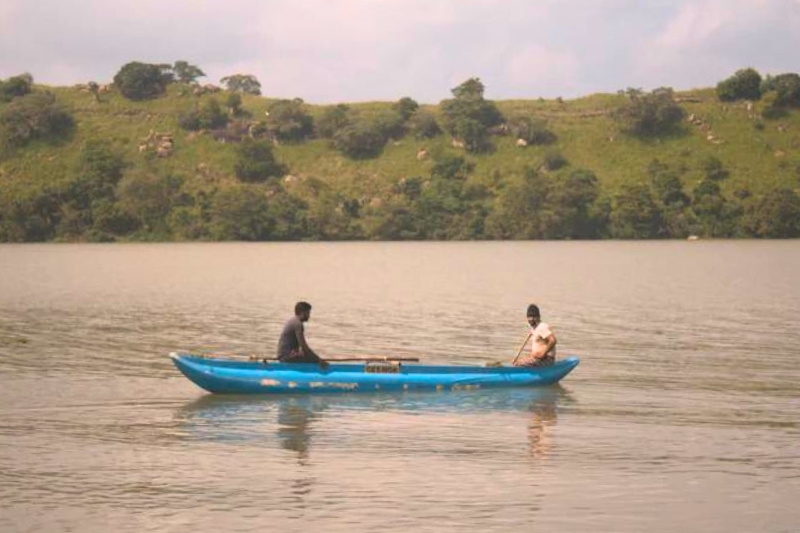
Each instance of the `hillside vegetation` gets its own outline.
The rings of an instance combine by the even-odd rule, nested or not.
[[[548,239],[732,237],[797,237],[800,233],[800,112],[793,100],[791,82],[785,91],[770,78],[761,81],[763,95],[754,93],[752,79],[747,79],[748,100],[738,100],[734,80],[715,89],[597,94],[578,99],[487,101],[479,80],[471,79],[453,90],[453,97],[436,105],[419,105],[411,99],[325,106],[261,97],[254,77],[227,77],[228,90],[198,85],[191,74],[162,78],[135,65],[106,86],[46,87],[12,78],[0,83],[0,242],[57,241],[432,239]],[[127,87],[123,76],[155,76],[155,92],[136,98],[139,86]],[[639,120],[652,108],[652,121]]]

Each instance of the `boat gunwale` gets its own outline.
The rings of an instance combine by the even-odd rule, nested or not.
[[[365,374],[366,363],[331,363],[327,369],[322,371],[316,363],[283,363],[276,361],[243,361],[225,358],[208,358],[186,353],[180,353],[172,352],[169,357],[197,366],[201,366],[226,371],[251,372],[258,375],[278,374],[287,372],[313,374],[325,376],[334,373],[344,373]],[[531,374],[567,368],[572,369],[579,364],[579,358],[572,356],[557,360],[553,365],[538,367],[487,366],[469,365],[428,365],[417,363],[403,363],[397,373],[390,373],[384,375],[427,375],[481,374],[486,375],[517,374]],[[376,373],[369,376],[376,376],[384,374]]]

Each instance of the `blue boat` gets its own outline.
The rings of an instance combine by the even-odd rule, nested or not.
[[[250,361],[201,357],[183,353],[170,353],[173,363],[189,380],[209,392],[224,394],[246,394],[364,392],[417,390],[465,390],[504,387],[529,387],[555,384],[580,363],[578,357],[568,357],[546,367],[521,367],[441,366],[404,363],[390,360],[352,364],[332,363],[324,371],[317,364]]]

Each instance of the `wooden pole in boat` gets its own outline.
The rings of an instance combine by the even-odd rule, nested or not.
[[[366,356],[368,357],[351,357],[329,358],[323,359],[327,362],[404,362],[419,362],[420,358],[414,357]],[[264,362],[273,361],[280,361],[276,358],[251,358],[251,360],[259,360]]]
[[[524,348],[528,342],[532,334],[533,333],[528,333],[528,334],[519,349],[518,352],[512,362],[512,366],[514,365],[520,356]]]

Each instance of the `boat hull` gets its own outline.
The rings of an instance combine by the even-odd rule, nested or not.
[[[437,366],[414,364],[403,364],[391,373],[372,373],[366,370],[367,364],[332,364],[324,371],[316,364],[291,364],[274,362],[270,363],[203,358],[188,354],[172,353],[171,358],[178,369],[192,382],[207,391],[220,394],[259,394],[361,392],[418,390],[456,390],[507,387],[522,387],[550,385],[558,382],[580,363],[577,357],[569,357],[558,361],[552,366],[531,368],[526,367]]]

